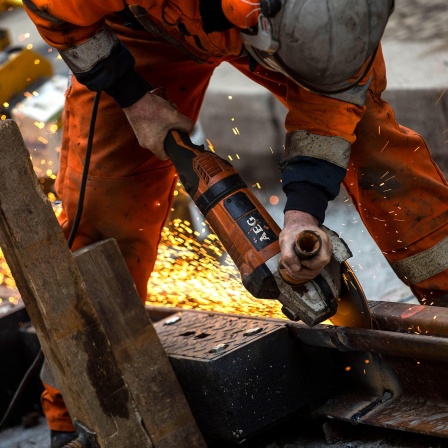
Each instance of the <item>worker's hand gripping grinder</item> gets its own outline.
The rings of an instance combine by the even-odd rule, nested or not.
[[[186,133],[171,130],[165,142],[165,150],[176,168],[183,185],[220,240],[239,270],[244,287],[256,298],[279,300],[283,305],[282,312],[292,320],[300,320],[311,326],[319,323],[335,315],[341,297],[350,296],[350,303],[341,322],[338,318],[334,323],[355,326],[370,326],[370,317],[363,292],[346,261],[351,255],[349,249],[341,239],[332,231],[323,227],[333,243],[333,255],[330,262],[316,278],[301,285],[294,285],[284,279],[281,274],[279,238],[280,228],[251,191],[230,163],[213,153],[193,144]],[[298,249],[301,244],[306,252],[310,239],[297,238]],[[353,296],[356,302],[353,308]]]

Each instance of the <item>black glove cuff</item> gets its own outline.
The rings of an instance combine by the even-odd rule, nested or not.
[[[119,105],[123,108],[130,106],[136,102],[154,88],[142,78],[138,73],[133,70],[130,70],[112,86],[104,91],[112,96]]]
[[[304,182],[296,182],[288,184],[284,187],[284,191],[287,197],[287,201],[285,206],[284,211],[295,210],[308,213],[315,217],[319,222],[319,225],[323,223],[325,218],[325,214],[328,204],[328,200],[326,194],[319,188],[311,184]]]

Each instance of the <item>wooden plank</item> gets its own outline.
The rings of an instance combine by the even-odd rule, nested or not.
[[[92,305],[77,266],[60,229],[49,202],[43,193],[33,171],[28,152],[16,124],[10,120],[0,122],[0,243],[8,263],[56,380],[60,384],[70,415],[97,433],[99,445],[103,448],[142,447],[152,447],[151,439],[141,422],[136,404],[114,356],[104,330]]]
[[[166,448],[181,447],[190,448],[206,446],[193,418],[188,404],[157,334],[147,315],[129,272],[115,240],[110,239],[95,244],[74,253],[79,270],[84,278],[89,296],[98,314],[102,316],[102,323],[110,342],[114,354],[122,370],[123,376],[130,389],[139,392],[134,398],[137,404],[143,421],[156,448]]]

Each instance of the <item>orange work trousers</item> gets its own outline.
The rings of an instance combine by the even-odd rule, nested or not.
[[[432,160],[425,143],[420,136],[396,123],[393,111],[380,97],[386,85],[384,63],[380,52],[377,56],[372,72],[374,77],[368,94],[365,112],[355,131],[357,139],[353,146],[347,174],[344,185],[368,230],[391,264],[429,250],[448,236],[448,189],[445,179]],[[100,100],[83,215],[74,244],[74,250],[101,239],[114,237],[117,241],[143,300],[146,296],[147,281],[154,266],[161,230],[170,211],[173,189],[177,181],[175,171],[170,161],[161,161],[139,145],[123,112],[109,96],[103,94]],[[196,121],[213,69],[222,62],[198,64],[173,47],[143,31],[133,30],[110,24],[136,59],[136,69],[153,87],[166,86],[170,101],[176,104],[180,112]],[[94,93],[74,80],[67,93],[60,170],[56,185],[58,195],[62,198],[63,206],[60,223],[66,235],[70,232],[77,205]],[[246,56],[224,59],[249,77],[267,88],[283,103],[287,104],[287,83],[282,75],[262,69],[254,73],[249,71]],[[49,385],[42,396],[44,410],[51,430],[72,431],[71,421],[58,391]],[[437,299],[448,293],[448,277],[444,271],[410,286],[423,303],[429,299],[438,305]],[[296,129],[309,129],[308,119],[318,112],[310,111],[308,103],[293,113]],[[322,101],[332,101],[332,115],[337,108],[347,109],[348,103],[322,97]],[[313,95],[304,91],[304,98]]]

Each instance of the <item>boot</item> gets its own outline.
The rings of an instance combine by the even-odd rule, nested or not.
[[[51,430],[51,448],[62,448],[69,443],[73,441],[77,438],[77,436],[76,432],[64,432]]]

